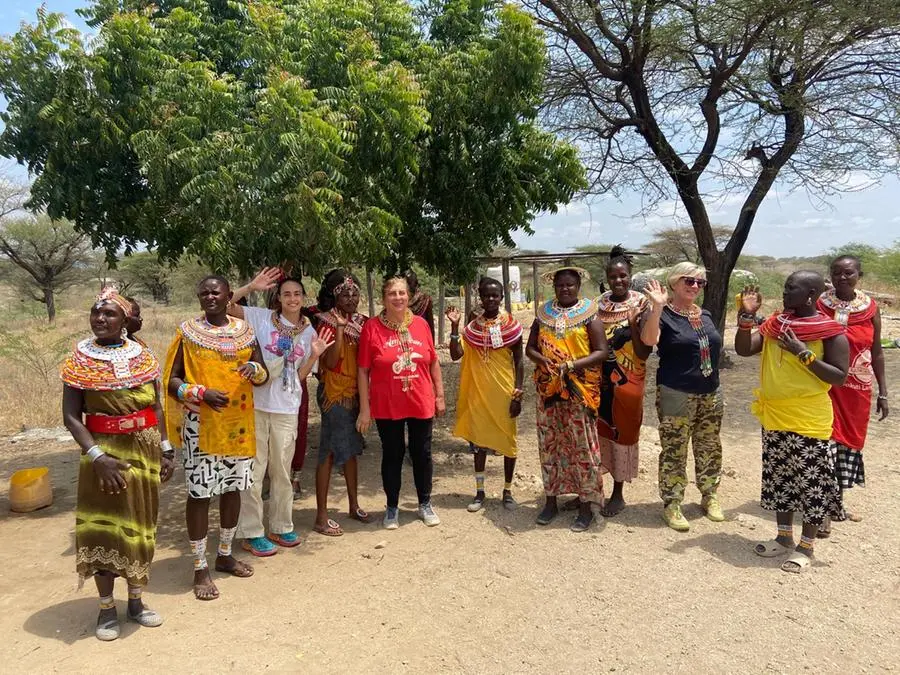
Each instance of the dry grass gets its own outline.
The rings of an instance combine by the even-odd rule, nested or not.
[[[72,306],[81,305],[80,309],[65,309],[60,312],[54,325],[49,326],[45,317],[19,314],[0,333],[0,401],[3,411],[0,415],[0,433],[4,434],[17,432],[28,428],[60,426],[62,386],[58,376],[59,367],[77,341],[89,335],[88,317],[89,295],[81,299],[80,294],[65,298]],[[160,358],[164,356],[176,325],[196,311],[194,307],[165,307],[147,303],[142,306],[144,329],[140,334]]]

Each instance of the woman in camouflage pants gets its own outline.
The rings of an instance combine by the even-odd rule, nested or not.
[[[695,301],[706,284],[706,270],[691,263],[676,264],[669,273],[668,284],[670,291],[667,303],[656,303],[642,328],[642,341],[648,345],[657,345],[659,360],[657,375],[657,407],[661,448],[659,459],[659,488],[664,507],[664,519],[668,526],[680,532],[688,531],[690,526],[681,510],[687,478],[686,469],[689,441],[693,448],[697,486],[702,496],[702,507],[707,517],[716,523],[725,520],[716,494],[720,479],[722,460],[722,447],[720,437],[723,409],[718,370],[722,339],[708,311],[702,310]]]

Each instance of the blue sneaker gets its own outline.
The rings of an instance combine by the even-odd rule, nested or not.
[[[265,537],[254,537],[256,538],[245,539],[242,545],[243,549],[249,552],[256,557],[269,557],[275,555],[278,551],[277,547],[270,540]]]
[[[301,543],[299,536],[293,531],[289,532],[283,533],[270,533],[267,538],[281,547],[290,548],[297,546]]]

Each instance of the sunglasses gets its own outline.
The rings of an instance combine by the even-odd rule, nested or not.
[[[682,281],[684,282],[686,286],[691,287],[704,288],[707,284],[707,280],[690,277],[681,277]]]

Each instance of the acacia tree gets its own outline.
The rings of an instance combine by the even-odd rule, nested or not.
[[[724,324],[729,279],[761,204],[777,180],[790,187],[804,187],[820,199],[840,189],[848,171],[863,171],[873,174],[896,170],[900,128],[900,4],[893,0],[602,0],[522,0],[548,34],[551,62],[548,74],[547,120],[583,149],[592,190],[602,191],[641,187],[648,208],[665,199],[678,198],[690,220],[710,283],[703,302],[720,325]],[[708,202],[725,194],[742,194],[741,211],[726,243],[719,247],[709,215]]]
[[[534,123],[541,77],[541,41],[531,19],[517,9],[485,10],[471,37],[450,42],[431,37],[406,0],[270,0],[219,2],[188,0],[95,0],[83,13],[98,35],[90,42],[56,15],[39,10],[36,22],[0,44],[0,90],[7,99],[0,153],[24,163],[35,177],[30,206],[72,220],[112,257],[145,244],[170,261],[188,252],[217,269],[236,268],[244,274],[263,264],[293,263],[294,269],[313,274],[332,264],[353,261],[387,269],[410,257],[450,276],[463,275],[476,256],[514,228],[527,227],[532,212],[568,200],[584,178],[573,150],[539,131]],[[427,25],[445,15],[455,16],[465,0],[438,3]],[[467,172],[464,178],[447,180],[447,172]],[[442,77],[453,83],[449,91],[440,90]]]
[[[0,223],[0,259],[8,262],[7,277],[22,292],[37,302],[44,304],[50,322],[54,322],[56,315],[55,299],[57,294],[86,280],[94,270],[97,257],[86,234],[77,232],[69,221],[54,221],[45,215],[33,216],[6,217]]]
[[[682,261],[687,261],[702,264],[703,260],[697,244],[697,239],[693,230],[688,227],[671,227],[658,230],[654,233],[653,239],[642,249],[651,257],[654,265],[661,267],[668,267]],[[716,244],[716,248],[720,250],[727,246],[732,234],[732,229],[724,226],[713,225],[711,229]]]

